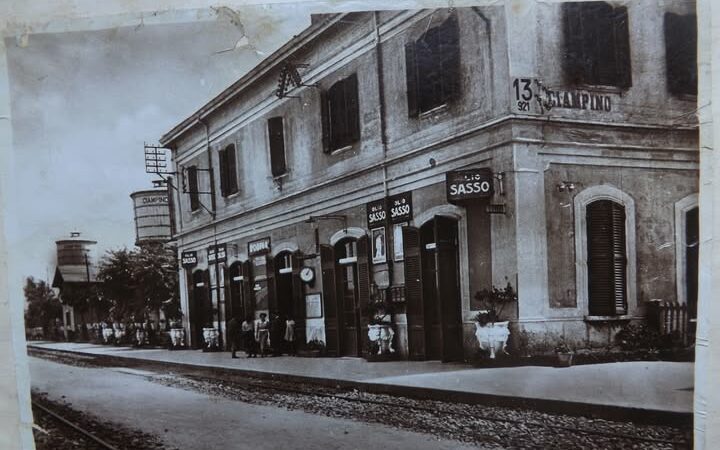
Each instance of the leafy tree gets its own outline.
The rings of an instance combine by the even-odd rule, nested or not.
[[[179,318],[181,314],[179,301],[178,270],[178,262],[174,251],[160,244],[156,245],[144,245],[135,255],[134,276],[146,310],[155,311],[162,309],[169,319]]]
[[[101,283],[99,287],[103,297],[112,304],[110,312],[114,319],[118,320],[142,313],[143,308],[140,295],[138,293],[137,281],[134,275],[134,267],[136,256],[133,251],[123,247],[123,249],[109,251],[101,261],[98,274],[98,279]]]
[[[41,327],[46,335],[55,323],[56,319],[62,319],[62,306],[51,287],[43,280],[36,281],[33,277],[27,277],[24,292],[28,307],[25,313],[25,319],[26,327],[30,328]]]

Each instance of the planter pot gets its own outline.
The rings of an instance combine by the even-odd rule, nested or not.
[[[218,341],[219,335],[217,328],[203,328],[203,337],[205,342],[205,346],[202,351],[216,351],[219,349],[219,345]]]
[[[368,326],[368,337],[370,341],[376,343],[378,347],[377,355],[388,355],[395,352],[392,346],[393,338],[395,334],[391,324],[377,324]]]
[[[145,343],[146,338],[147,334],[145,330],[140,328],[139,327],[136,331],[135,336],[135,344],[139,347],[144,345]]]
[[[171,328],[169,332],[170,340],[170,348],[173,349],[181,348],[185,346],[185,342],[184,340],[185,336],[183,328]]]
[[[573,357],[573,353],[569,352],[571,353],[557,353],[557,358],[558,366],[561,367],[570,367],[572,364]]]
[[[112,328],[105,328],[102,330],[103,342],[106,344],[112,344],[114,339],[114,329]]]
[[[507,354],[506,349],[507,341],[510,335],[509,326],[509,321],[499,322],[489,323],[483,326],[476,322],[476,330],[475,334],[481,350],[489,351],[491,359],[494,359],[498,353],[502,352]]]

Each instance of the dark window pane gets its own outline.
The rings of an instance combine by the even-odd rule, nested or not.
[[[347,78],[339,81],[332,85],[324,97],[324,126],[323,130],[324,138],[328,143],[327,150],[332,151],[350,145],[359,140],[360,135],[358,91],[358,84],[357,75],[353,74]]]
[[[625,211],[623,206],[608,200],[601,200],[591,203],[587,208],[587,229],[589,314],[594,315],[613,315],[626,313],[627,304],[626,297],[626,265],[627,267],[625,232]]]
[[[220,178],[221,195],[224,197],[234,194],[238,191],[237,183],[235,145],[230,145],[219,152]]]
[[[681,16],[676,14],[666,13],[664,21],[667,81],[670,93],[677,95],[697,95],[697,19],[695,14]]]
[[[268,120],[268,131],[270,152],[271,164],[271,171],[273,176],[279,176],[285,174],[287,169],[286,164],[284,136],[283,117],[273,117]]]
[[[188,185],[187,185],[189,196],[190,202],[190,206],[192,211],[198,210],[200,206],[199,202],[198,185],[197,170],[196,166],[191,166],[187,168]]]

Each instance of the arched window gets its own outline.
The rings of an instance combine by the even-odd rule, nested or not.
[[[627,265],[625,223],[626,218],[624,206],[610,200],[599,200],[588,204],[586,211],[587,239],[588,293],[588,309],[590,315],[611,315],[627,313]]]
[[[609,184],[587,187],[574,196],[576,289],[577,297],[577,307],[590,318],[598,316],[631,315],[636,314],[637,304],[635,207],[634,199],[628,194]]]

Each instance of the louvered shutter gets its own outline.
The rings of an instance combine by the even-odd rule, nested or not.
[[[321,115],[322,139],[322,145],[324,153],[329,153],[332,151],[331,142],[331,131],[330,116],[329,105],[328,92],[323,89],[320,93]]]
[[[191,211],[196,211],[199,207],[198,181],[197,174],[197,166],[191,166],[187,168],[188,187]]]
[[[232,290],[233,283],[231,274],[232,274],[231,268],[227,267],[220,269],[224,271],[224,277],[225,282],[223,287],[225,303],[225,320],[226,324],[232,317],[233,319],[235,313],[234,308],[234,296]]]
[[[324,311],[326,342],[326,350],[329,355],[336,356],[339,354],[339,337],[337,295],[335,261],[334,250],[331,246],[321,245],[320,249],[322,278],[323,302]]]
[[[630,55],[629,32],[629,21],[626,7],[618,7],[614,9],[613,16],[614,44],[615,48],[615,61],[617,81],[615,85],[622,88],[629,88],[632,84],[632,68]]]
[[[626,264],[625,241],[625,215],[623,206],[608,200],[602,200],[591,203],[587,209],[588,281],[589,315],[605,315],[624,314],[626,310]]]
[[[348,145],[359,140],[360,138],[359,102],[358,81],[357,74],[354,73],[345,79],[343,84],[344,90],[346,114],[346,134],[346,139],[343,145]]]
[[[202,327],[208,326],[210,327],[214,326],[214,319],[212,295],[211,287],[210,282],[210,278],[209,269],[202,271],[202,279],[204,283],[203,290],[203,305],[205,317],[205,322]]]
[[[279,312],[278,305],[278,300],[276,294],[276,277],[274,259],[270,254],[265,256],[266,262],[266,272],[268,291],[268,305],[270,317],[275,314]]]
[[[583,41],[584,35],[582,15],[582,4],[576,2],[562,3],[563,17],[563,27],[565,43],[564,48],[564,56],[563,67],[568,83],[576,84],[584,82],[584,75],[586,68],[586,63],[583,57]]]
[[[244,311],[246,315],[250,315],[254,320],[255,304],[255,298],[252,282],[252,264],[249,260],[242,263],[242,268],[243,282],[242,282],[244,306]]]
[[[228,195],[227,190],[227,180],[228,176],[227,169],[227,150],[225,149],[218,152],[219,165],[220,185],[221,195],[224,197]]]
[[[419,115],[418,100],[418,70],[416,56],[415,42],[412,42],[405,45],[406,77],[407,98],[408,114],[409,117],[416,117]]]
[[[284,132],[283,117],[273,117],[268,120],[268,130],[271,165],[271,172],[273,176],[280,176],[286,172],[286,164],[284,138]]]
[[[226,148],[226,156],[225,156],[227,168],[227,176],[226,191],[227,195],[235,194],[238,190],[237,176],[236,155],[236,149],[234,145],[231,145]]]
[[[669,92],[676,95],[686,94],[697,95],[697,18],[695,14],[682,16],[671,13],[666,13],[664,19],[667,80]]]
[[[408,342],[410,359],[424,360],[426,356],[424,307],[423,293],[420,231],[414,227],[406,226],[402,228],[404,256],[405,296],[408,327]]]
[[[357,249],[358,297],[358,307],[360,311],[360,331],[361,345],[360,350],[362,354],[366,353],[369,347],[368,338],[368,332],[369,318],[365,312],[370,301],[371,287],[371,276],[369,260],[369,240],[367,236],[363,236],[357,240]]]
[[[299,250],[291,255],[292,274],[293,316],[295,323],[295,336],[296,342],[305,342],[305,320],[306,318],[305,303],[302,291],[302,282],[299,275],[302,262],[302,254]]]
[[[438,55],[442,62],[441,66],[442,92],[442,102],[449,103],[460,97],[461,79],[460,50],[459,25],[458,27],[457,15],[452,14],[440,27],[439,34],[439,44],[440,55]]]

